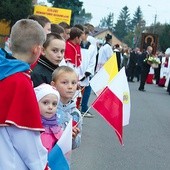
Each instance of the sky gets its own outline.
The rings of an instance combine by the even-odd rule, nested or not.
[[[98,26],[101,19],[108,16],[109,13],[114,13],[114,24],[116,23],[121,11],[123,7],[127,6],[128,7],[131,19],[133,18],[133,15],[136,11],[138,6],[140,6],[142,11],[144,20],[146,21],[146,25],[150,25],[154,23],[155,17],[156,15],[156,22],[159,22],[163,24],[166,23],[170,24],[170,0],[118,0],[120,1],[112,0],[79,0],[83,2],[83,8],[85,8],[86,12],[88,12],[92,14],[93,18],[90,23],[94,25],[94,26]],[[41,1],[47,1],[45,0],[38,0]]]
[[[156,21],[162,23],[162,24],[166,23],[170,24],[170,0],[118,0],[120,1],[112,0],[104,0],[106,1],[98,0],[93,0],[95,1],[89,0],[80,0],[82,1],[84,5],[83,5],[86,11],[92,13],[93,19],[91,20],[91,24],[94,24],[92,25],[97,26],[102,18],[105,17],[107,17],[110,12],[113,13],[114,13],[114,23],[116,23],[121,11],[123,7],[127,6],[128,7],[131,19],[133,18],[133,15],[136,11],[138,6],[140,6],[142,11],[144,20],[146,21],[146,25],[150,25],[154,23],[155,18],[155,14],[157,16],[156,19]]]

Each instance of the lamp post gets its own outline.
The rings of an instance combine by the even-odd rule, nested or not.
[[[149,4],[148,5],[148,6],[155,9],[154,24],[153,29],[153,33],[155,33],[155,29],[157,20],[157,12],[156,8]]]

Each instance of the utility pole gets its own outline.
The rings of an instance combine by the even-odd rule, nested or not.
[[[157,19],[157,12],[156,8],[149,4],[148,5],[148,6],[155,9],[154,21],[153,25],[154,23],[153,28],[153,35],[155,32],[156,25]]]

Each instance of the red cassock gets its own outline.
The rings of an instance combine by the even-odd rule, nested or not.
[[[72,43],[72,42],[68,40],[66,43],[65,58],[65,60],[70,62],[76,66],[77,67],[79,67],[81,63],[81,58],[80,45],[76,45]]]
[[[20,128],[33,130],[40,131],[44,131],[41,121],[39,108],[38,105],[34,91],[32,86],[32,82],[30,78],[30,76],[25,73],[16,73],[0,81],[0,126],[3,126],[14,125]]]

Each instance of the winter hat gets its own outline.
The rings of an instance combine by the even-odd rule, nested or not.
[[[170,55],[170,48],[167,48],[165,52],[166,55]]]
[[[40,85],[34,88],[34,89],[36,96],[38,102],[45,96],[49,94],[53,94],[57,96],[58,100],[59,103],[60,97],[59,93],[56,89],[56,88],[48,84],[43,83],[43,84]]]

